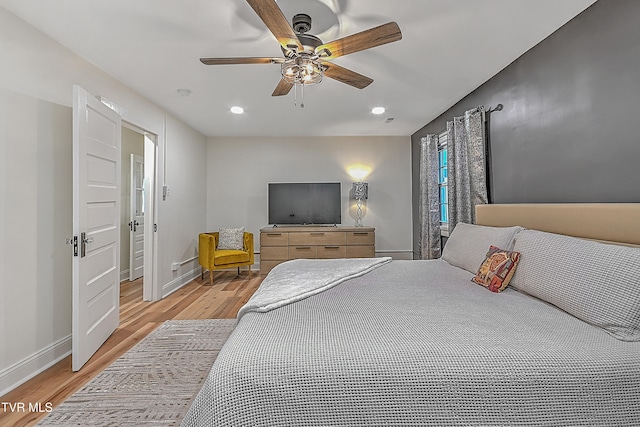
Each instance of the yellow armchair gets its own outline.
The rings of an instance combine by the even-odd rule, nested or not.
[[[219,232],[213,232],[209,233],[203,233],[199,234],[199,263],[202,267],[202,277],[203,279],[205,270],[209,270],[209,278],[210,285],[213,285],[213,271],[216,270],[237,267],[239,275],[241,266],[249,266],[248,272],[249,278],[251,275],[251,267],[254,263],[254,247],[253,234],[248,232],[244,232],[244,245],[242,250],[232,250],[228,249],[218,250]]]

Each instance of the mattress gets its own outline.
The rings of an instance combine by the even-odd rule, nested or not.
[[[623,342],[551,305],[509,288],[497,295],[471,282],[472,274],[441,260],[421,261],[393,261],[313,295],[264,312],[247,311],[216,360],[207,379],[184,420],[182,426],[419,426],[554,426],[565,425],[640,426],[640,342]]]

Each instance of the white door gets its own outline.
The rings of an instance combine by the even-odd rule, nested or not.
[[[142,156],[131,154],[130,193],[131,197],[130,204],[130,220],[129,224],[130,232],[130,266],[129,270],[130,274],[129,280],[133,281],[143,276],[144,260],[144,236],[145,232],[144,225],[145,198],[144,187],[144,159]]]
[[[77,244],[73,261],[72,370],[77,372],[107,339],[119,324],[120,194],[121,117],[80,87],[74,85],[73,126],[73,231]]]

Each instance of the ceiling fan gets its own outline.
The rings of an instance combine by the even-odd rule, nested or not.
[[[201,63],[207,65],[252,64],[280,64],[282,77],[271,96],[287,95],[294,85],[308,85],[318,83],[326,76],[362,90],[374,81],[370,78],[328,61],[342,56],[400,40],[402,35],[397,23],[391,22],[327,43],[315,36],[307,33],[311,28],[311,17],[302,13],[294,16],[290,25],[275,0],[246,0],[280,43],[284,57],[275,57],[200,58]]]

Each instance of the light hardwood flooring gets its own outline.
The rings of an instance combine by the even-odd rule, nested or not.
[[[208,286],[208,277],[205,273],[204,281],[198,278],[162,300],[155,302],[142,302],[142,281],[126,282],[121,285],[120,308],[120,326],[79,372],[71,372],[71,356],[67,357],[42,373],[0,398],[0,402],[13,403],[24,403],[27,408],[29,403],[40,403],[44,411],[48,402],[55,407],[94,377],[166,320],[183,319],[235,318],[241,305],[246,303],[264,278],[254,271],[249,279],[246,271],[241,271],[239,276],[233,270],[214,273],[214,286]],[[47,412],[11,412],[7,404],[0,407],[0,426],[32,426],[45,416]]]

